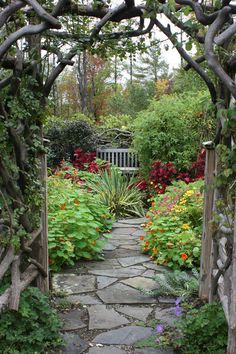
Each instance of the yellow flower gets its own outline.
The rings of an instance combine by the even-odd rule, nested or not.
[[[189,190],[185,192],[185,195],[190,196],[191,196],[195,193],[194,192],[193,190]]]
[[[191,227],[187,224],[184,224],[183,223],[182,228],[186,230],[190,228]]]

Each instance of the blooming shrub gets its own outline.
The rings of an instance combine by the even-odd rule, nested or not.
[[[200,259],[201,229],[201,222],[203,203],[203,198],[200,189],[203,184],[202,180],[187,185],[183,181],[173,183],[173,186],[167,187],[165,194],[160,194],[153,198],[152,205],[146,215],[148,221],[145,227],[146,231],[146,236],[139,236],[142,243],[143,252],[148,252],[159,264],[166,265],[174,269],[189,268],[198,267]]]
[[[165,163],[165,164],[160,161],[155,161],[152,165],[149,178],[150,183],[154,188],[156,192],[160,194],[164,193],[167,186],[171,184],[172,180],[176,177],[177,173],[177,171],[175,165],[171,163]]]
[[[89,259],[96,258],[106,241],[100,239],[100,234],[105,232],[111,228],[111,223],[108,209],[101,203],[90,193],[85,189],[81,189],[78,183],[73,183],[69,180],[63,179],[63,175],[54,176],[49,177],[48,186],[48,195],[49,205],[48,222],[49,234],[48,232],[49,246],[49,261],[51,269],[55,271],[59,271],[62,265],[73,265],[75,261],[82,258]]]

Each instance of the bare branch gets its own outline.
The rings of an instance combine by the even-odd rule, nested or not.
[[[218,61],[217,57],[214,53],[214,39],[216,35],[223,26],[229,19],[229,15],[231,11],[231,7],[224,7],[219,13],[216,19],[209,28],[205,37],[205,57],[207,61],[209,66],[221,80],[223,83],[228,89],[234,97],[235,99],[236,97],[236,89],[234,80],[224,71],[222,67]]]
[[[173,44],[181,56],[186,60],[189,65],[191,65],[205,82],[209,90],[211,97],[212,102],[216,104],[217,96],[216,91],[213,83],[203,69],[199,66],[197,62],[192,59],[186,52],[183,48],[173,36],[169,26],[166,27],[161,24],[161,22],[156,19],[155,22],[156,26],[166,35]]]
[[[20,0],[15,0],[17,1],[13,1],[1,11],[0,16],[0,28],[6,23],[8,18],[13,15],[16,11],[25,6],[25,4],[24,2]]]
[[[35,0],[25,0],[27,4],[28,4],[34,9],[36,13],[43,21],[47,22],[50,26],[51,27],[59,29],[61,28],[61,26],[60,22],[51,15]]]
[[[14,247],[11,245],[10,245],[5,255],[5,256],[1,262],[0,267],[0,280],[1,280],[9,268],[14,259]]]
[[[176,0],[176,3],[180,5],[187,5],[191,7],[195,13],[197,19],[201,24],[206,25],[210,25],[216,18],[218,14],[218,11],[215,12],[209,15],[204,14],[201,4],[199,2],[192,0]]]
[[[11,271],[11,279],[12,283],[11,288],[11,296],[9,302],[9,308],[13,310],[18,311],[20,298],[20,255],[16,256],[12,264]]]

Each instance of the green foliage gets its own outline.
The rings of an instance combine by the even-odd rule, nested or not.
[[[139,154],[139,158],[144,167],[150,167],[153,160],[160,160],[164,163],[171,162],[175,164],[178,170],[184,170],[188,168],[190,164],[196,157],[204,137],[208,137],[212,128],[209,124],[203,117],[204,103],[208,96],[204,93],[194,94],[190,93],[183,95],[164,95],[157,101],[153,100],[147,110],[140,113],[135,121],[134,144],[135,149]]]
[[[48,193],[49,203],[49,211],[48,218],[49,232],[48,236],[49,242],[49,260],[50,266],[53,271],[59,271],[63,265],[73,265],[75,261],[82,258],[90,260],[96,258],[104,245],[105,241],[101,239],[100,234],[105,232],[111,228],[111,223],[108,209],[97,199],[85,189],[80,188],[80,184],[76,184],[64,179],[60,176],[49,176],[49,189]]]
[[[109,128],[107,129],[113,128],[117,128],[125,130],[131,130],[132,128],[133,122],[133,118],[130,116],[126,114],[122,114],[120,115],[111,115],[101,116],[100,119],[100,127],[103,128]]]
[[[47,296],[43,294],[36,288],[31,287],[22,292],[20,301],[19,312],[9,310],[5,311],[0,318],[0,331],[1,353],[8,354],[18,354],[46,353],[47,349],[63,345],[62,344],[62,340],[59,333],[61,325],[56,313],[49,305]]]
[[[181,338],[177,339],[172,343],[179,353],[188,354],[225,354],[227,346],[227,324],[222,307],[219,303],[214,303],[212,304],[207,304],[198,309],[191,309],[184,315],[178,326],[182,334]]]
[[[109,210],[116,218],[121,217],[127,217],[133,215],[139,216],[143,216],[144,214],[142,203],[142,194],[134,185],[134,179],[131,177],[129,180],[126,176],[122,176],[122,175],[118,168],[112,168],[108,171],[106,171],[99,176],[99,180],[95,183],[88,183],[89,187],[96,193],[95,197],[103,204],[107,206]]]
[[[198,289],[199,285],[199,274],[197,270],[193,269],[190,273],[183,271],[175,270],[174,272],[166,271],[162,274],[156,275],[153,279],[157,282],[158,286],[157,290],[147,292],[150,296],[170,296],[179,297],[183,300],[187,300],[190,297],[197,294]]]
[[[146,225],[146,237],[140,236],[143,241],[142,246],[144,251],[150,253],[153,258],[155,258],[158,264],[162,264],[174,269],[189,268],[198,267],[200,260],[201,230],[201,223],[203,204],[203,198],[200,189],[203,184],[202,180],[187,185],[183,182],[176,182],[171,186],[167,187],[166,193],[153,198],[152,206],[149,210],[146,216],[149,221]]]
[[[108,98],[107,105],[107,115],[128,115],[132,117],[136,117],[137,113],[147,108],[149,103],[149,100],[153,97],[155,93],[150,92],[150,85],[141,84],[136,82],[128,85],[125,90],[120,90],[116,92]]]
[[[64,159],[67,160],[72,160],[73,156],[73,153],[76,148],[80,148],[84,151],[91,151],[95,150],[96,146],[96,136],[95,131],[89,123],[85,121],[81,120],[75,120],[77,121],[65,122],[60,125],[57,122],[49,128],[46,135],[50,142],[48,152],[48,162],[49,166],[54,166]]]

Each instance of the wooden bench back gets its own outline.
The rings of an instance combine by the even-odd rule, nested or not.
[[[138,157],[136,152],[134,150],[122,148],[98,148],[96,151],[96,157],[109,162],[119,167],[123,172],[128,172],[126,173],[137,171],[139,167]]]

